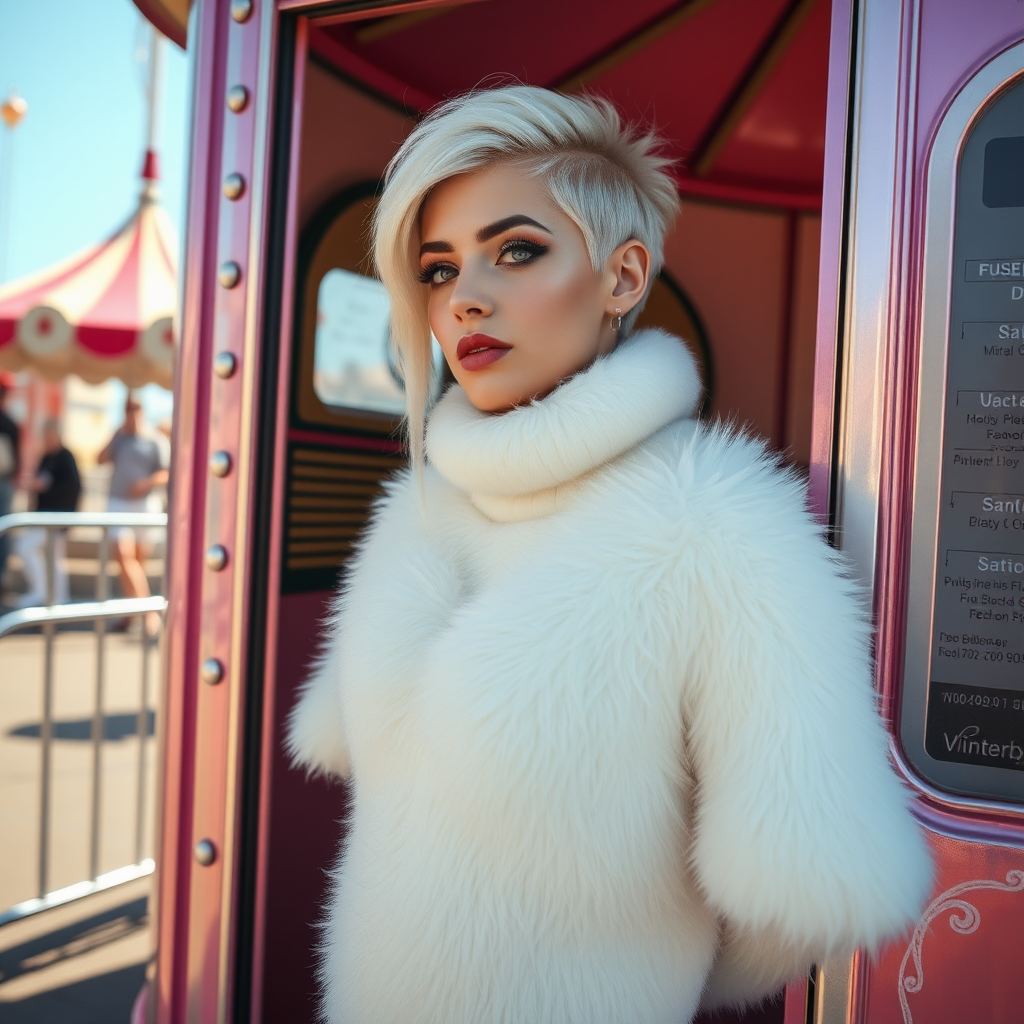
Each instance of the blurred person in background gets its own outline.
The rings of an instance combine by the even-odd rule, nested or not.
[[[5,412],[6,395],[14,388],[14,375],[7,371],[0,371],[0,518],[10,512],[14,492],[15,482],[19,469],[19,433],[17,425]],[[0,535],[0,587],[4,575],[9,547],[9,539],[7,535]]]
[[[141,403],[130,392],[126,401],[124,422],[98,457],[98,463],[112,463],[113,467],[110,483],[108,506],[109,512],[161,512],[162,503],[157,489],[166,486],[169,477],[170,445],[162,434],[148,429],[143,421]],[[118,527],[110,531],[120,575],[121,592],[124,597],[147,597],[151,594],[144,564],[162,533],[160,528]],[[154,636],[159,624],[159,616],[151,612],[146,619],[146,632]]]
[[[75,512],[81,492],[81,482],[74,455],[63,445],[59,421],[52,419],[46,422],[43,433],[44,453],[34,475],[22,484],[26,490],[35,494],[35,510],[39,512]],[[23,563],[29,590],[17,600],[18,607],[29,607],[43,604],[46,599],[46,528],[39,526],[22,530],[16,536],[16,549]],[[54,603],[63,604],[69,601],[68,578],[65,565],[66,547],[65,540],[66,530],[54,530]]]

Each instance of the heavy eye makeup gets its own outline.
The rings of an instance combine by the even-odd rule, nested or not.
[[[502,243],[497,252],[496,266],[517,267],[529,265],[549,251],[549,246],[531,239],[521,238],[512,238]],[[418,276],[419,281],[432,287],[439,287],[448,283],[458,276],[458,269],[453,263],[445,261],[433,261],[421,269]]]

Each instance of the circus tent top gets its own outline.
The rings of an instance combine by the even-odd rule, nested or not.
[[[142,174],[143,186],[136,211],[111,238],[46,269],[0,287],[0,369],[18,370],[29,367],[51,380],[75,374],[92,384],[115,376],[134,388],[150,382],[171,387],[176,330],[177,280],[177,240],[170,218],[157,201],[157,161],[154,143],[158,47],[154,36],[150,91],[150,137]]]
[[[0,367],[14,370],[30,367],[52,380],[74,373],[93,384],[115,376],[133,388],[149,382],[171,387],[175,331],[177,241],[168,214],[156,202],[152,179],[147,177],[136,212],[111,238],[43,271],[0,287]],[[155,161],[147,160],[147,172],[155,176]]]

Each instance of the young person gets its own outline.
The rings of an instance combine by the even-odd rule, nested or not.
[[[6,400],[15,383],[13,374],[5,370],[0,370],[0,518],[11,512],[15,486],[19,471],[19,430],[17,425],[5,411]],[[3,533],[0,537],[0,594],[2,594],[2,582],[6,566],[10,543],[9,535]]]
[[[141,402],[131,392],[126,397],[124,422],[98,456],[99,464],[112,463],[108,500],[108,512],[157,512],[161,510],[161,501],[157,489],[166,486],[169,480],[170,446],[163,434],[149,430],[143,420]],[[150,589],[144,566],[163,533],[161,528],[116,527],[109,532],[119,570],[121,594],[125,597],[149,597]],[[155,636],[159,628],[159,616],[154,612],[149,612],[143,627],[148,635]],[[129,625],[126,620],[110,628],[125,629]]]
[[[43,432],[44,452],[35,473],[25,484],[26,489],[35,495],[35,510],[39,512],[75,512],[81,493],[80,475],[73,453],[63,445],[59,420],[51,419],[46,422]],[[28,589],[18,600],[18,607],[30,607],[43,604],[47,597],[46,554],[47,531],[43,526],[25,528],[17,536],[18,551],[23,563]],[[55,604],[66,604],[70,598],[68,577],[65,564],[66,556],[65,530],[55,530],[54,535],[53,598]]]
[[[869,630],[861,595],[807,511],[802,485],[753,438],[694,420],[702,385],[686,345],[660,331],[632,329],[662,262],[662,240],[678,206],[675,188],[652,137],[624,126],[609,104],[525,86],[456,98],[429,115],[410,135],[389,167],[375,222],[375,260],[392,299],[392,332],[406,383],[412,469],[393,480],[340,592],[322,656],[291,717],[289,745],[298,764],[352,779],[353,808],[330,899],[321,962],[325,1020],[363,1024],[647,1024],[689,1021],[698,1009],[757,1001],[824,957],[877,946],[913,923],[930,887],[930,860],[893,770],[872,690]],[[431,331],[458,382],[428,411]]]

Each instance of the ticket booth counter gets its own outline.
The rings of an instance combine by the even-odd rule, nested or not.
[[[385,475],[401,466],[401,387],[387,356],[387,300],[367,267],[366,226],[383,168],[420,113],[445,95],[504,76],[571,91],[586,88],[614,99],[626,115],[655,121],[677,159],[682,215],[666,245],[666,266],[643,317],[687,339],[709,386],[703,415],[732,417],[765,435],[808,480],[809,500],[870,591],[877,629],[877,681],[895,758],[936,851],[938,888],[917,930],[876,958],[826,963],[767,1006],[738,1017],[748,1022],[1018,1022],[1024,1001],[1019,934],[1024,919],[1024,456],[1024,84],[1024,7],[1012,0],[646,0],[628,5],[595,0],[480,0],[468,3],[327,3],[305,0],[204,0],[192,7],[188,43],[194,66],[194,113],[184,315],[177,402],[157,944],[149,1011],[157,1022],[315,1020],[315,927],[346,809],[346,789],[293,772],[282,753],[283,724],[308,667],[331,592]]]

